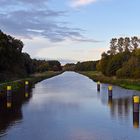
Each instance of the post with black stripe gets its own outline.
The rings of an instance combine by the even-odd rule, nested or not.
[[[11,108],[12,106],[12,87],[11,86],[7,86],[7,105],[6,103],[7,108]]]
[[[139,109],[140,97],[138,96],[133,96],[133,127],[135,128],[139,128]]]
[[[98,81],[97,84],[97,91],[100,92],[100,81]]]

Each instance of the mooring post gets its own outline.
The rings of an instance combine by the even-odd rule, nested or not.
[[[138,96],[134,96],[133,99],[133,124],[134,128],[139,128],[139,109],[140,97]]]
[[[11,86],[7,86],[7,108],[11,108],[12,106],[12,87]]]
[[[29,87],[29,81],[25,81],[25,91],[28,91]]]
[[[112,99],[110,98],[112,98],[112,94],[113,88],[110,84],[108,87],[108,98]]]
[[[28,98],[29,96],[29,81],[25,81],[25,97]]]
[[[98,81],[97,84],[97,90],[99,93],[100,89],[100,81]]]

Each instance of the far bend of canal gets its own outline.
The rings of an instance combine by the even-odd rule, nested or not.
[[[140,138],[139,120],[139,116],[133,116],[133,110],[132,95],[140,95],[140,92],[136,91],[128,90],[115,86],[113,86],[113,95],[112,100],[108,100],[108,95],[107,84],[101,84],[101,91],[97,93],[96,83],[88,78],[84,76],[74,72],[66,72],[60,75],[43,81],[35,85],[31,92],[32,96],[28,100],[16,105],[12,110],[8,112],[1,108],[0,109],[0,140],[139,140]]]

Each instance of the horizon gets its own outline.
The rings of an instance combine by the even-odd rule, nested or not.
[[[18,0],[8,1],[5,0],[1,1],[0,18],[0,26],[2,31],[13,36],[22,40],[25,45],[24,46],[23,51],[29,53],[32,58],[47,59],[59,60],[62,64],[69,63],[75,63],[79,61],[93,61],[101,59],[101,53],[105,51],[109,48],[109,43],[111,39],[115,37],[134,36],[140,36],[140,32],[138,29],[140,21],[137,17],[136,13],[140,12],[139,6],[140,2],[136,0],[135,3],[129,0],[123,0],[125,1],[117,0],[62,0],[58,2],[57,0],[40,0],[32,1]]]

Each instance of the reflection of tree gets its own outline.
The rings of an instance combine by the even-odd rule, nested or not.
[[[8,100],[9,103],[10,101],[12,105],[11,108],[7,108],[7,102],[6,98],[4,99],[0,99],[0,134],[6,133],[4,132],[7,131],[8,127],[11,126],[13,126],[11,125],[18,121],[19,123],[21,119],[22,121],[22,111],[21,109],[23,104],[29,100],[31,96],[31,95],[32,94],[28,94],[30,95],[27,99],[25,96],[25,95],[24,91],[20,91],[19,93],[14,93],[11,99],[11,100],[12,101]]]
[[[17,106],[13,108],[12,106],[12,108],[7,110],[6,108],[0,109],[0,132],[3,133],[7,130],[7,128],[13,124],[13,123],[22,119],[22,116],[21,105],[19,106]]]
[[[111,115],[113,118],[116,117],[120,118],[125,117],[127,117],[130,112],[130,108],[132,108],[129,106],[132,106],[131,99],[127,97],[128,98],[123,98],[113,99],[109,98],[108,100],[108,104],[110,107],[110,111]]]
[[[139,128],[139,112],[133,112],[133,127],[135,128]]]

